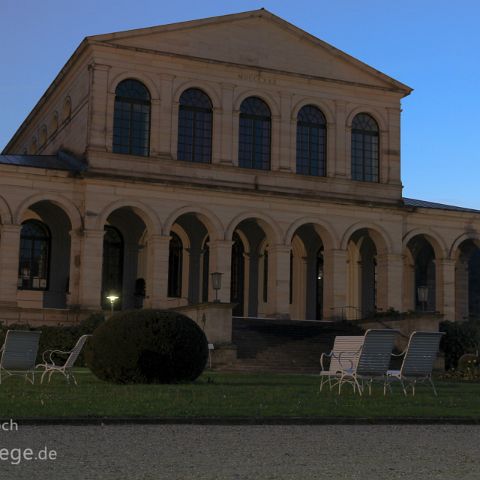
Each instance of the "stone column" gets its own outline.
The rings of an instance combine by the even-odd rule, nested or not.
[[[268,296],[267,315],[282,318],[290,318],[289,292],[290,286],[290,257],[291,245],[276,244],[269,247],[268,252],[268,272],[269,276],[268,283]]]
[[[324,305],[325,318],[330,318],[334,319],[339,318],[342,314],[343,309],[347,304],[346,294],[347,286],[347,251],[338,249],[329,249],[325,251],[324,262],[324,274],[325,278],[324,283],[324,295],[325,307]]]
[[[280,142],[281,120],[281,116],[272,114],[271,117],[271,170],[276,171],[280,170]]]
[[[436,273],[436,288],[437,292],[436,303],[436,309],[440,311],[443,315],[445,320],[455,320],[455,260],[447,258],[436,260],[436,269],[439,269]]]
[[[288,172],[295,171],[295,169],[292,170],[291,159],[296,157],[296,156],[291,144],[291,130],[292,126],[291,113],[292,96],[284,92],[280,92],[281,106],[281,112],[279,130],[280,139],[279,140],[280,145],[279,152],[279,170]]]
[[[401,254],[382,254],[377,256],[377,265],[378,271],[377,282],[377,307],[384,311],[392,308],[398,311],[402,311],[403,287],[403,259]]]
[[[335,101],[336,135],[336,153],[335,172],[335,176],[340,177],[345,177],[350,175],[350,163],[349,165],[350,151],[351,147],[347,144],[350,138],[349,134],[351,130],[346,128],[346,103],[343,101]]]
[[[107,150],[106,136],[107,128],[106,122],[107,118],[108,86],[108,73],[111,66],[95,63],[89,64],[90,78],[89,115],[88,142],[88,149],[103,151]]]
[[[211,240],[209,243],[209,251],[210,255],[209,260],[209,273],[218,272],[222,273],[221,288],[218,292],[218,298],[221,302],[230,303],[231,269],[232,241],[228,240]],[[209,278],[209,301],[213,301],[215,298],[215,293],[212,287],[212,284]]]
[[[103,246],[104,230],[84,229],[81,243],[80,262],[79,299],[80,308],[87,309],[93,309],[97,310],[101,309],[102,277],[103,253]]]
[[[81,263],[81,254],[82,232],[78,230],[72,230],[70,233],[70,258],[69,281],[69,289],[67,303],[68,307],[77,306],[80,304],[80,279],[81,273],[80,269]]]
[[[161,308],[167,305],[168,287],[169,254],[170,236],[166,235],[159,235],[157,234],[148,236],[147,245],[148,252],[147,263],[146,295],[144,304],[146,308]]]
[[[220,164],[231,165],[233,164],[233,138],[234,124],[233,101],[233,97],[234,85],[232,84],[223,83],[222,86],[222,107],[221,109],[222,113],[219,126],[214,124],[214,129],[213,133],[214,141],[220,141],[221,145]],[[217,133],[218,140],[214,140]]]
[[[20,241],[21,225],[6,224],[1,226],[0,235],[0,304],[7,306],[16,306],[16,300],[18,279],[19,257]]]
[[[161,126],[161,101],[156,98],[151,98],[151,112],[150,117],[151,121],[150,126],[150,156],[156,156],[160,154],[162,146],[160,141],[161,139],[161,132],[160,134]]]

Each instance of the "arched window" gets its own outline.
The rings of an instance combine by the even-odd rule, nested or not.
[[[268,170],[270,167],[271,125],[271,113],[269,108],[266,103],[259,98],[255,97],[249,97],[242,102],[240,109],[239,140],[239,167]]]
[[[361,113],[354,117],[352,122],[351,159],[351,171],[352,179],[362,181],[375,182],[379,182],[379,131],[377,123],[369,114]]]
[[[171,236],[169,250],[169,261],[168,284],[168,297],[181,297],[182,293],[182,279],[183,257],[183,245],[179,236],[175,233],[171,231]]]
[[[212,155],[212,104],[209,97],[201,90],[195,88],[191,88],[184,91],[180,98],[178,128],[178,143],[177,158],[180,160],[202,163],[210,163]]]
[[[150,116],[150,95],[148,90],[141,82],[132,79],[128,79],[119,83],[116,89],[115,98],[113,136],[113,152],[120,153],[144,156],[149,156]]]
[[[21,229],[20,252],[18,279],[18,286],[20,289],[33,290],[48,290],[51,236],[48,227],[40,221],[34,220],[28,220],[23,223]]]
[[[107,225],[104,229],[103,250],[102,283],[102,304],[104,308],[110,308],[110,304],[106,297],[107,295],[114,294],[121,297],[123,288],[123,271],[124,243],[123,238],[119,230],[112,226]],[[123,301],[120,297],[120,301],[115,305],[120,309]]]
[[[316,107],[312,105],[305,105],[299,112],[297,118],[297,165],[296,170],[298,174],[318,176],[326,176],[326,121],[322,112]]]

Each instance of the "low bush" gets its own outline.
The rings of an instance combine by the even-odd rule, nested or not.
[[[70,351],[74,346],[81,335],[88,334],[92,334],[95,329],[104,321],[104,317],[103,313],[94,313],[77,325],[71,326],[46,326],[46,325],[34,327],[24,324],[0,325],[0,345],[3,345],[7,330],[38,330],[42,332],[39,342],[39,347],[37,357],[37,363],[40,363],[42,359],[42,353],[46,350],[54,349],[64,351]],[[84,366],[84,352],[82,351],[75,365],[76,366]]]
[[[469,353],[474,353],[480,349],[480,322],[476,319],[463,322],[458,322],[444,321],[440,323],[440,331],[446,332],[441,341],[441,348],[445,355],[445,366],[447,370],[453,369],[457,369],[459,360],[462,355]]]
[[[133,310],[117,313],[112,316],[95,331],[86,351],[87,364],[95,375],[103,380],[115,383],[172,383],[195,380],[204,370],[208,357],[208,344],[204,333],[193,320],[177,312],[157,310]]]

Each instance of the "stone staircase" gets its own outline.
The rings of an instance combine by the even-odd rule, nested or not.
[[[234,364],[219,366],[217,370],[225,371],[246,372],[304,373],[319,373],[319,359],[322,352],[327,352],[331,350],[335,336],[340,335],[362,335],[364,331],[360,327],[344,322],[302,321],[267,319],[234,318],[232,323],[232,340],[237,349],[237,360]]]

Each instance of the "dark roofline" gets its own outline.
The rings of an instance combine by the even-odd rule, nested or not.
[[[433,202],[426,201],[424,200],[407,198],[403,198],[403,203],[405,207],[422,208],[435,209],[451,211],[462,212],[475,213],[480,214],[480,210],[450,205]]]

